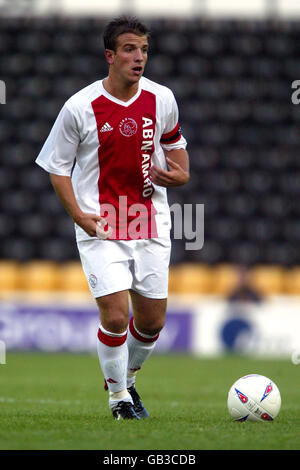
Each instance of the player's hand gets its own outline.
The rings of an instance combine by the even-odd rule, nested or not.
[[[95,214],[85,213],[82,212],[74,218],[73,217],[74,222],[82,228],[89,236],[93,237],[97,236],[96,235],[97,222],[102,220],[103,218]]]
[[[152,166],[150,170],[150,178],[153,183],[160,186],[166,187],[170,187],[183,185],[187,183],[189,179],[189,173],[182,168],[179,164],[170,159],[171,158],[166,157],[167,165],[168,163],[169,170],[164,170],[160,168],[155,165]]]

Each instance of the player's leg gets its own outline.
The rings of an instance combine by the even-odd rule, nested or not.
[[[133,286],[130,292],[132,303],[133,317],[130,321],[129,325],[127,341],[129,353],[128,366],[128,375],[127,386],[132,395],[135,405],[136,410],[141,417],[146,414],[138,396],[136,398],[135,383],[136,374],[154,350],[159,334],[165,323],[168,291],[168,275],[171,243],[168,234],[165,238],[142,240],[137,240],[134,261],[133,282]]]
[[[127,380],[127,387],[133,399],[136,413],[142,418],[148,417],[148,413],[145,408],[135,388],[135,380],[137,371],[141,369],[142,366],[152,353],[154,349],[161,330],[164,327],[167,302],[167,299],[155,299],[147,298],[131,290],[130,292],[132,303],[133,316],[131,317],[129,325],[127,341],[129,353]]]
[[[137,418],[131,405],[132,400],[127,390],[126,383],[128,352],[126,339],[127,337],[128,315],[129,308],[128,303],[128,291],[132,282],[132,276],[129,269],[129,254],[124,244],[105,240],[90,240],[77,243],[83,268],[93,296],[96,300],[100,313],[100,324],[98,329],[97,348],[100,363],[109,391],[109,405],[115,417],[132,418]],[[132,411],[127,409],[130,404]]]
[[[126,342],[127,336],[128,314],[128,291],[123,291],[107,295],[96,299],[100,314],[100,321],[98,333],[97,349],[101,368],[111,396],[116,399],[127,397],[124,372],[127,367],[128,357],[128,350]]]
[[[167,298],[159,299],[146,297],[135,291],[131,290],[129,292],[131,297],[133,313],[134,317],[134,324],[138,331],[139,331],[147,338],[148,336],[152,338],[157,336],[165,325],[165,321],[167,305]]]
[[[132,304],[133,315],[130,320],[127,340],[129,352],[128,369],[128,375],[127,386],[132,386],[135,382],[135,377],[137,370],[140,370],[142,366],[154,350],[159,334],[165,323],[165,319],[167,303],[167,299],[154,299],[145,297],[134,291],[130,291],[130,293]]]
[[[132,415],[131,410],[126,405],[123,411],[117,407],[127,404],[132,403],[132,399],[127,389],[127,384],[126,380],[127,376],[128,352],[127,343],[127,330],[129,310],[128,305],[128,291],[123,291],[110,294],[96,299],[97,304],[100,312],[100,323],[98,333],[97,350],[100,364],[109,392],[109,405],[113,412],[114,416],[118,417],[124,411],[127,414]]]

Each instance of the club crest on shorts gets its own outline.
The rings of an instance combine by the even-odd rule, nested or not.
[[[89,283],[92,288],[95,288],[97,284],[97,278],[94,274],[90,274],[88,280]]]
[[[131,118],[124,118],[120,123],[119,125],[119,129],[121,134],[126,137],[130,137],[137,133],[137,124],[135,120]]]

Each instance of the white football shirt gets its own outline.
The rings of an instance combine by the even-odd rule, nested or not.
[[[170,216],[166,188],[153,184],[149,177],[151,163],[167,170],[165,157],[163,149],[169,150],[181,148],[186,148],[186,140],[181,134],[178,119],[178,107],[171,90],[142,76],[136,95],[126,102],[121,101],[108,93],[104,88],[101,79],[82,89],[67,100],[60,112],[36,160],[37,164],[50,173],[71,177],[75,196],[79,206],[83,212],[104,216],[114,231],[109,238],[124,240],[155,237],[165,234],[170,230]],[[76,237],[78,241],[92,238],[75,223]]]

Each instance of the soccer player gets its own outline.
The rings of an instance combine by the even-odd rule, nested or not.
[[[178,108],[171,90],[142,76],[147,62],[149,29],[136,18],[122,16],[110,22],[104,32],[105,57],[109,67],[108,76],[91,84],[70,97],[63,106],[36,161],[44,170],[48,171],[55,191],[75,224],[77,244],[83,269],[100,311],[97,348],[100,364],[109,393],[109,406],[115,419],[141,419],[149,416],[135,388],[136,374],[152,352],[165,322],[168,291],[168,274],[170,254],[170,213],[167,201],[166,187],[184,185],[189,180],[189,162],[185,139],[181,134],[178,119]],[[129,322],[129,300],[132,306],[132,316]]]

